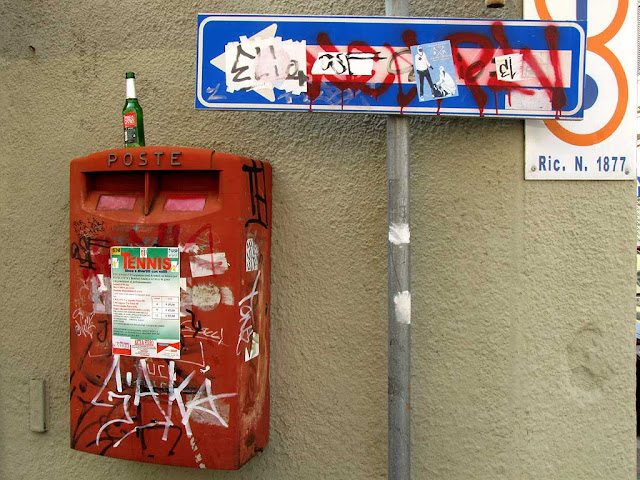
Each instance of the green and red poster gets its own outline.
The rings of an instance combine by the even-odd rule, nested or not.
[[[112,353],[132,356],[176,359],[180,358],[180,256],[178,247],[133,247],[121,246],[111,248],[112,316]]]

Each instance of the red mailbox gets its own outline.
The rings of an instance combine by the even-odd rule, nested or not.
[[[73,160],[70,171],[70,413],[71,447],[86,452],[136,461],[210,469],[237,469],[267,445],[269,430],[269,330],[271,207],[271,166],[264,162],[208,150],[177,147],[141,147],[106,151]]]

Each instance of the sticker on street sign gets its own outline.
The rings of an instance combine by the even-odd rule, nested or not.
[[[637,5],[629,0],[612,0],[604,2],[581,0],[524,0],[524,13],[527,18],[588,21],[588,47],[586,57],[584,99],[584,118],[581,122],[545,121],[529,120],[525,122],[525,179],[530,180],[634,180],[636,172],[636,135]]]
[[[258,16],[199,14],[198,19],[196,94],[195,106],[199,109],[334,112],[505,117],[580,120],[583,114],[584,69],[586,45],[586,22],[513,21],[379,17]]]

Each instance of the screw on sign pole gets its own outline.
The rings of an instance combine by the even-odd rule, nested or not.
[[[410,261],[409,226],[409,205],[410,201],[409,180],[409,119],[401,115],[389,115],[387,119],[387,161],[389,237],[388,252],[388,444],[388,478],[394,480],[410,480],[410,360],[411,326]],[[386,0],[386,16],[409,16],[409,0]]]

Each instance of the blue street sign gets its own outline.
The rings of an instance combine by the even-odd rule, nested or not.
[[[328,17],[219,15],[199,14],[198,20],[196,91],[195,108],[235,110],[279,110],[371,113],[578,119],[582,119],[586,38],[586,22],[511,21],[380,17]]]

